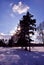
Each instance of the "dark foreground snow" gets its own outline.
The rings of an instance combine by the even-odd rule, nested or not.
[[[29,52],[21,49],[9,48],[0,48],[0,65],[44,65],[44,51],[40,52],[42,51],[38,52],[40,51],[35,51]]]

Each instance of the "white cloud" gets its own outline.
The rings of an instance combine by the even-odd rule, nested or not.
[[[4,36],[9,35],[9,34],[0,33],[0,36]]]
[[[10,34],[8,34],[0,33],[0,39],[2,39],[6,40],[7,39],[6,43],[9,39],[10,39],[12,35]]]
[[[3,39],[3,35],[4,36],[6,35],[4,33],[0,33],[0,39]]]
[[[25,13],[28,11],[29,7],[29,6],[22,4],[22,2],[17,3],[19,4],[14,4],[12,8],[13,12],[15,13],[16,12],[20,14]]]

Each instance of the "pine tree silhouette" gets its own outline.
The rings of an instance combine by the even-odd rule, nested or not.
[[[34,16],[32,15],[28,12],[27,13],[27,14],[23,16],[22,20],[20,20],[19,26],[20,24],[20,29],[19,38],[17,43],[22,46],[26,46],[27,47],[29,44],[29,52],[30,50],[30,45],[31,41],[34,41],[30,38],[30,34],[34,35],[34,30],[36,30],[35,26],[36,26],[35,22],[36,24],[36,20],[31,18]],[[27,49],[28,48],[26,48],[26,49]]]

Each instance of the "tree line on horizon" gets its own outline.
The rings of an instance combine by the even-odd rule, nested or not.
[[[17,29],[16,33],[17,39],[17,45],[19,46],[23,46],[21,47],[26,46],[28,45],[29,47],[29,43],[30,45],[31,41],[33,41],[30,37],[30,35],[34,35],[34,30],[36,30],[36,26],[35,22],[36,24],[36,19],[33,19],[33,15],[31,15],[28,11],[25,16],[24,14],[23,17],[20,21],[19,24],[19,28],[21,29]],[[10,40],[9,38],[8,46],[12,46],[15,45],[13,41],[13,35]],[[0,42],[1,43],[3,43],[1,39]]]

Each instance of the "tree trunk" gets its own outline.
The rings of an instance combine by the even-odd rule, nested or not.
[[[25,50],[27,50],[27,47],[25,47]]]

